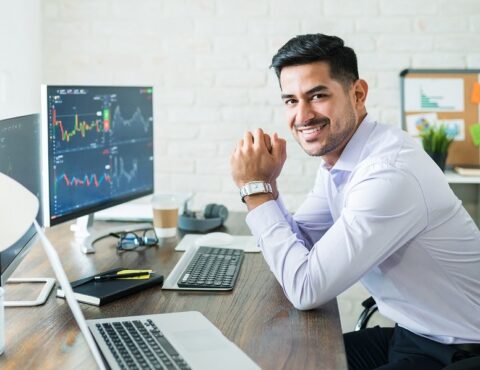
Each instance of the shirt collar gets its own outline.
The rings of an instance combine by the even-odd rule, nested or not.
[[[356,131],[345,147],[340,157],[330,171],[347,171],[351,172],[359,161],[361,159],[360,156],[366,142],[372,131],[376,127],[376,122],[370,114],[369,113],[359,125]],[[324,168],[328,169],[325,163],[323,163]]]

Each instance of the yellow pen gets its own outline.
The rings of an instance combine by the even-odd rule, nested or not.
[[[118,274],[113,274],[96,276],[95,275],[94,280],[109,280],[125,278],[136,277],[144,276],[148,275],[149,278],[151,273],[150,271],[143,271],[141,272],[137,272]]]

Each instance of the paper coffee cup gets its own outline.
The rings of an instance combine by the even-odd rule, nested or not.
[[[177,229],[179,209],[179,200],[174,194],[158,194],[153,196],[152,200],[153,216],[153,223],[157,237],[162,238],[173,237],[176,235]]]

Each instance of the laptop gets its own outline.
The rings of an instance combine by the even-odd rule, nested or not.
[[[75,298],[69,282],[55,249],[46,237],[40,226],[35,222],[36,229],[60,285],[65,294],[66,300],[97,364],[100,369],[182,369],[219,370],[230,369],[237,370],[261,369],[249,357],[230,341],[207,319],[198,311],[122,317],[92,320],[85,320],[78,303]]]

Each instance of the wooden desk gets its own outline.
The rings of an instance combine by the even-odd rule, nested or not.
[[[260,254],[246,254],[236,285],[233,292],[221,293],[162,291],[158,286],[100,307],[81,304],[82,310],[87,319],[196,310],[201,312],[229,338],[251,357],[263,369],[347,369],[337,305],[335,299],[317,310],[303,312],[295,309],[286,299],[282,290]],[[0,369],[94,369],[95,363],[65,301],[51,294],[45,305],[31,308],[5,308],[6,324],[6,347],[4,355],[0,357]],[[72,234],[67,223],[48,230],[47,234],[59,253],[68,277],[73,280],[115,267],[123,266],[127,268],[148,267],[167,276],[182,254],[174,251],[175,240],[166,242],[160,247],[154,247],[138,252],[125,252],[117,255],[114,239],[106,239],[96,244],[96,254],[85,255],[77,248],[71,245]],[[16,277],[55,276],[41,247],[37,242],[15,273]],[[232,214],[225,230],[233,234],[246,234],[248,230],[243,220],[244,214]],[[8,285],[7,298],[11,289],[28,289]]]

